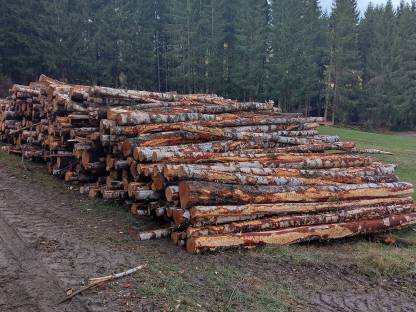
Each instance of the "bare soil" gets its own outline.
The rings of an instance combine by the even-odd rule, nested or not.
[[[351,242],[296,247],[289,252],[285,249],[264,248],[253,251],[235,251],[194,256],[175,246],[168,240],[141,242],[135,240],[135,233],[150,223],[133,220],[123,208],[114,204],[114,210],[107,211],[97,203],[82,197],[62,182],[46,176],[47,183],[38,183],[38,177],[31,172],[23,174],[0,162],[0,312],[49,311],[286,311],[416,311],[415,274],[404,272],[392,277],[374,276],[363,273],[345,252],[343,245]],[[87,278],[103,276],[112,272],[123,271],[140,264],[147,264],[145,269],[121,280],[82,294],[68,303],[58,304],[69,288],[79,288]],[[324,257],[308,258],[296,253],[308,254],[310,248]]]

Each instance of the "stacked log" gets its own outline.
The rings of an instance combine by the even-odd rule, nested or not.
[[[38,81],[27,86],[14,85],[9,98],[0,101],[0,134],[2,141],[9,143],[8,151],[28,158],[46,160],[49,173],[80,185],[80,192],[89,196],[129,203],[132,214],[139,218],[150,216],[164,222],[166,227],[139,234],[139,239],[143,240],[170,236],[176,245],[185,246],[191,253],[228,248],[247,248],[267,244],[288,244],[315,239],[332,239],[364,234],[416,224],[416,207],[411,198],[414,186],[399,181],[395,173],[396,165],[377,163],[368,155],[388,153],[379,150],[357,148],[353,142],[342,142],[337,136],[320,136],[317,130],[323,118],[283,113],[271,103],[239,102],[212,95],[201,94],[187,95],[128,90],[67,84],[42,75]]]

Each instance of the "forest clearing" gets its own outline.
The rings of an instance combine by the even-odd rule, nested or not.
[[[168,240],[137,242],[133,234],[151,227],[149,223],[133,218],[127,207],[79,196],[78,192],[62,181],[47,174],[43,164],[28,162],[23,166],[20,157],[0,153],[1,203],[2,240],[12,239],[2,252],[0,283],[5,286],[0,298],[0,306],[3,311],[149,311],[157,310],[224,311],[256,310],[261,311],[322,311],[351,310],[374,311],[412,311],[416,297],[413,286],[416,270],[414,259],[416,255],[414,247],[390,246],[360,238],[322,244],[313,243],[287,247],[266,247],[242,252],[230,251],[203,255],[195,257],[176,247]],[[416,138],[408,136],[377,134],[338,128],[320,128],[321,132],[341,135],[342,140],[354,140],[362,146],[382,148],[398,152],[391,156],[381,156],[382,161],[398,163],[400,177],[414,183],[416,174],[414,158],[408,157],[416,152]],[[130,277],[88,292],[61,306],[56,305],[68,288],[78,287],[84,279],[126,269],[139,264],[147,264],[147,268]],[[410,241],[416,241],[416,232],[410,228],[393,234]],[[22,255],[17,263],[16,253]]]

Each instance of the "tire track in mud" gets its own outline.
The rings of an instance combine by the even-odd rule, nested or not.
[[[0,224],[1,254],[3,258],[0,264],[2,267],[0,278],[0,282],[3,290],[3,299],[0,305],[1,311],[58,311],[63,310],[57,306],[58,299],[62,296],[63,291],[60,288],[56,280],[40,262],[31,247],[27,246],[10,225],[4,219],[0,212]],[[76,311],[86,311],[81,306],[74,301],[71,308],[76,308]],[[16,298],[16,292],[17,290],[20,298]]]
[[[65,295],[65,289],[78,286],[88,277],[98,276],[122,269],[128,268],[137,263],[133,258],[122,252],[113,250],[101,243],[92,241],[84,229],[76,225],[73,218],[79,218],[79,210],[70,211],[71,201],[65,202],[67,195],[63,194],[59,195],[49,190],[38,190],[39,186],[15,179],[6,168],[0,168],[0,269],[8,268],[0,272],[0,288],[10,290],[0,294],[0,311],[118,311],[118,309],[110,306],[103,306],[101,297],[93,293],[86,296],[81,295],[67,304],[57,306],[56,302]]]
[[[410,312],[415,311],[416,307],[415,297],[401,291],[400,286],[393,282],[379,283],[370,282],[367,276],[348,271],[336,264],[330,265],[327,264],[317,272],[315,267],[304,268],[292,277],[296,280],[295,285],[302,282],[312,287],[297,287],[299,301],[296,302],[304,308],[301,310],[314,311],[343,312],[371,311],[378,312]]]
[[[272,276],[278,278],[280,287],[286,290],[289,301],[295,303],[290,307],[292,311],[309,311],[314,312],[318,311],[331,312],[412,312],[416,311],[416,290],[414,286],[414,275],[383,280],[376,278],[371,278],[357,271],[356,264],[342,259],[342,254],[337,257],[331,258],[333,262],[327,261],[317,262],[316,259],[306,260],[293,259],[292,256],[278,256],[273,254],[270,258],[254,253],[250,257],[244,256],[238,259],[234,264],[248,274],[254,274],[260,279],[266,279]],[[326,248],[333,248],[330,246],[321,246],[324,253]]]

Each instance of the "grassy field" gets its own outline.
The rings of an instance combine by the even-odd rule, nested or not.
[[[386,163],[394,163],[398,165],[397,173],[402,181],[410,182],[416,185],[416,135],[385,134],[366,132],[342,128],[326,127],[322,127],[319,133],[331,135],[339,135],[342,140],[353,141],[359,144],[360,147],[375,148],[394,153],[391,155],[377,155],[376,158]]]
[[[120,241],[111,238],[111,231],[108,230],[110,245],[131,250],[131,254],[149,264],[149,269],[136,274],[137,282],[135,286],[137,293],[155,302],[161,302],[168,311],[315,311],[315,302],[318,292],[339,298],[342,305],[343,292],[350,293],[351,297],[364,292],[371,296],[369,289],[378,289],[380,283],[400,283],[405,291],[410,292],[416,271],[416,247],[405,248],[375,243],[365,238],[356,238],[324,243],[311,243],[299,245],[278,247],[264,247],[246,251],[232,251],[194,256],[175,246],[166,240],[138,243],[131,238]],[[401,179],[416,184],[416,137],[408,136],[377,134],[353,130],[326,127],[321,129],[321,133],[341,136],[341,140],[352,140],[364,147],[373,147],[393,152],[393,156],[376,157],[383,161],[399,165],[398,173]],[[0,153],[0,164],[15,168],[17,177],[31,179],[47,187],[51,187],[62,192],[70,192],[70,187],[59,180],[47,175],[43,165],[25,162],[30,172],[23,170],[20,158]],[[114,204],[85,199],[80,205],[86,213],[125,220],[125,226],[134,226],[142,230],[146,225],[128,216],[127,210],[121,211],[121,207]],[[393,232],[394,234],[416,243],[416,231],[412,229]]]

